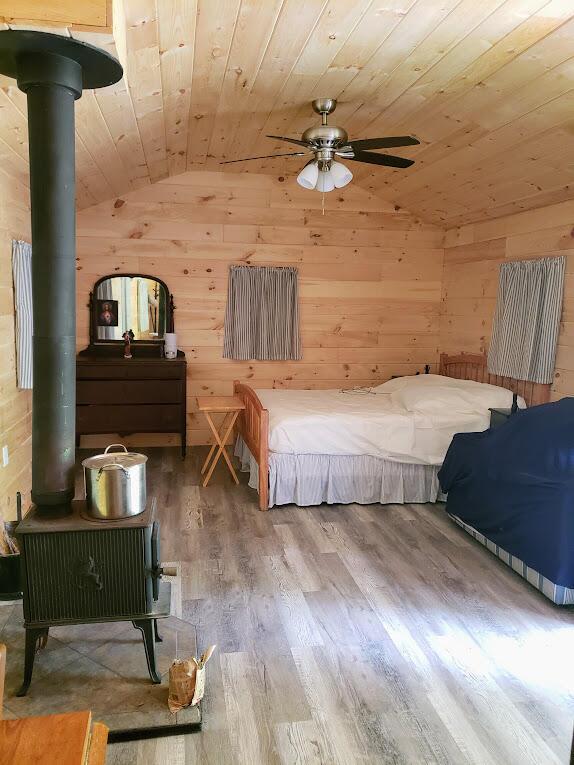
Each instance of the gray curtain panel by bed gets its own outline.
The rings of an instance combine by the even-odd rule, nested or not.
[[[16,325],[17,382],[18,389],[33,389],[33,359],[32,355],[33,333],[32,271],[32,248],[29,243],[19,240],[12,240],[12,261]]]
[[[297,360],[301,358],[301,347],[299,331],[298,274],[296,267],[269,267],[233,266],[230,268],[224,330],[224,342],[223,357],[240,360]]]
[[[500,268],[498,294],[491,342],[488,355],[488,371],[494,374],[545,384],[553,382],[557,340],[559,331],[566,260],[564,256],[550,258],[502,263]]]

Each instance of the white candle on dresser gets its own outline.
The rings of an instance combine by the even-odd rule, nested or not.
[[[176,333],[165,333],[164,338],[164,351],[165,357],[169,359],[173,359],[177,357],[177,338]]]

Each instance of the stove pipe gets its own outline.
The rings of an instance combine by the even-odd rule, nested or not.
[[[40,508],[66,507],[74,497],[75,429],[76,265],[75,260],[75,146],[74,101],[81,96],[83,88],[97,88],[116,83],[123,75],[122,67],[113,57],[98,48],[66,37],[39,32],[11,30],[0,32],[0,72],[17,79],[19,88],[27,94],[28,112],[32,243],[33,341],[33,363],[34,375],[32,421],[32,501]]]

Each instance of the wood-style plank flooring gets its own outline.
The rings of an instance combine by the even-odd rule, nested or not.
[[[567,762],[574,718],[574,613],[554,606],[447,519],[442,506],[327,506],[303,509],[290,506],[260,513],[254,492],[244,485],[234,486],[221,465],[214,475],[214,484],[202,490],[199,485],[199,466],[206,450],[196,448],[183,463],[176,449],[149,450],[148,487],[159,497],[163,561],[181,561],[183,618],[196,626],[200,648],[214,642],[219,646],[209,666],[203,730],[201,734],[111,745],[107,765],[277,764],[292,765],[440,763],[458,765],[542,765]]]

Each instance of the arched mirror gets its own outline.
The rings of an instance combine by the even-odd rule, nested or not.
[[[116,274],[103,277],[97,281],[90,296],[90,344],[123,343],[124,332],[133,332],[133,342],[152,344],[162,342],[166,332],[173,331],[173,300],[165,283],[156,277],[140,274]]]

